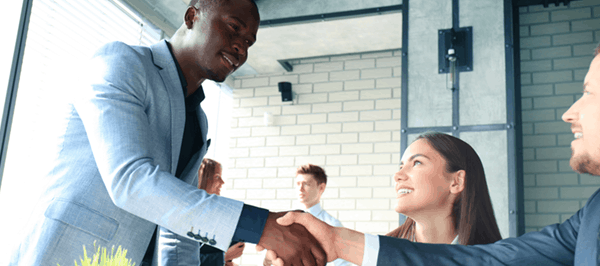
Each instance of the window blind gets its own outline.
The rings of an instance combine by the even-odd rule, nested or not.
[[[52,116],[64,95],[60,92],[64,77],[74,77],[65,69],[69,66],[77,68],[95,52],[103,44],[113,41],[121,41],[131,45],[149,45],[160,40],[163,33],[117,0],[33,0],[24,53],[6,160],[2,181],[2,192],[0,196],[0,202],[16,202],[20,204],[2,204],[2,213],[10,213],[11,218],[4,222],[11,228],[21,228],[27,215],[23,210],[30,210],[45,182],[43,172],[45,165],[50,163],[44,155],[47,150],[51,150],[56,141],[47,138],[57,126],[47,117]]]

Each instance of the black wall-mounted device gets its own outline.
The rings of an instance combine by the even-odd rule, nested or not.
[[[280,94],[281,92],[282,102],[286,102],[294,100],[293,99],[291,82],[280,82],[278,83],[279,89]]]
[[[473,38],[472,27],[462,27],[464,28],[439,30],[438,55],[439,69],[439,73],[450,73],[450,63],[448,59],[448,53],[449,49],[454,49],[456,61],[456,69],[458,72],[473,71],[473,54],[472,50],[473,42]]]

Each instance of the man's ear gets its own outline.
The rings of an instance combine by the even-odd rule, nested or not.
[[[453,181],[452,181],[450,189],[450,192],[454,194],[458,194],[462,192],[464,190],[465,184],[465,179],[466,173],[464,170],[460,170],[452,174]]]
[[[321,195],[323,194],[326,187],[326,183],[322,183],[318,185],[319,189],[320,196]]]
[[[188,7],[184,15],[184,21],[186,25],[187,29],[192,29],[193,25],[195,22],[195,18],[197,14],[197,12],[199,12],[200,11],[191,6],[189,7]]]

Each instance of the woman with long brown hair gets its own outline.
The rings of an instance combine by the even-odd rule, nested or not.
[[[246,245],[242,242],[232,242],[226,253],[209,245],[201,245],[199,255],[197,252],[198,242],[186,238],[178,235],[168,230],[161,228],[159,232],[160,236],[158,245],[160,250],[158,259],[163,265],[168,266],[176,264],[174,260],[170,260],[170,258],[177,258],[177,265],[189,265],[198,264],[192,262],[199,260],[201,266],[235,266],[232,260],[241,256]],[[198,188],[204,190],[209,194],[220,195],[221,189],[224,183],[222,176],[222,167],[220,163],[212,159],[204,158],[198,170]],[[194,260],[188,259],[195,256]],[[209,237],[207,234],[202,237]]]
[[[212,194],[220,195],[221,188],[224,183],[222,176],[222,167],[220,163],[214,160],[208,158],[204,158],[198,172],[198,189],[204,189],[207,193]],[[225,254],[220,250],[208,245],[203,245],[200,250],[200,259],[201,265],[216,266],[226,265],[227,266],[234,265],[232,260],[241,256],[243,252],[245,245],[242,241],[233,243]]]
[[[483,168],[480,158],[470,145],[460,139],[446,134],[435,132],[421,134],[407,149],[402,157],[399,171],[394,176],[398,202],[395,210],[407,216],[405,223],[386,235],[406,239],[416,242],[456,244],[470,245],[492,243],[502,238],[495,219]]]

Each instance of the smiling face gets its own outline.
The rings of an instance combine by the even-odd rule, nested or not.
[[[440,212],[450,213],[456,195],[451,194],[451,189],[453,182],[453,175],[446,172],[446,162],[442,156],[424,139],[419,139],[412,143],[406,150],[401,160],[399,171],[395,173],[394,178],[396,182],[395,189],[397,193],[397,201],[396,212],[404,214],[410,217],[421,214],[434,214]]]
[[[319,203],[321,196],[325,189],[326,185],[325,183],[318,184],[315,178],[310,174],[298,174],[295,180],[295,184],[297,191],[299,200],[307,209]]]
[[[224,182],[221,176],[222,174],[222,169],[220,165],[216,165],[215,170],[215,172],[212,178],[207,180],[206,189],[207,193],[212,194],[220,195],[222,184],[223,186]]]
[[[209,79],[219,82],[224,81],[226,77],[247,61],[248,49],[255,41],[260,19],[255,6],[248,0],[222,0],[222,2],[204,10],[189,6],[184,17],[185,23],[188,31],[183,41],[181,55],[178,60],[186,77],[190,74],[191,79],[200,83],[205,79]]]
[[[595,175],[600,175],[600,55],[597,55],[593,60],[584,81],[583,96],[579,99],[563,114],[562,119],[566,122],[571,123],[571,129],[575,138],[571,143],[572,154],[570,162],[570,166],[576,171],[580,173],[587,173]]]

